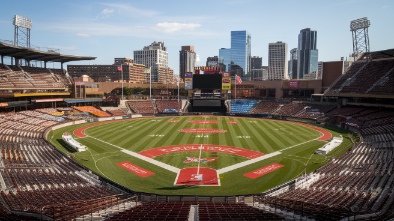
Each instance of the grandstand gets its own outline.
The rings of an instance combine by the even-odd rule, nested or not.
[[[0,147],[1,151],[0,170],[1,197],[0,202],[0,220],[126,220],[150,219],[169,220],[268,220],[303,219],[326,220],[382,220],[393,218],[394,152],[394,49],[365,53],[350,69],[329,86],[322,100],[335,102],[317,102],[301,100],[285,100],[242,99],[236,100],[211,99],[214,105],[228,108],[220,114],[300,121],[316,124],[321,123],[354,131],[361,140],[355,139],[353,147],[343,155],[332,159],[323,167],[263,193],[246,196],[170,196],[135,192],[101,176],[73,160],[73,149],[66,154],[58,150],[44,138],[59,125],[128,118],[143,116],[200,114],[189,112],[181,103],[198,107],[198,111],[206,113],[204,99],[200,98],[189,101],[167,100],[127,100],[124,106],[109,108],[100,107],[100,102],[94,102],[84,98],[71,96],[75,84],[64,69],[0,64],[0,86],[2,103],[0,103]],[[18,56],[22,59],[34,60],[38,54],[43,61],[64,62],[94,58],[62,55],[55,55],[0,43],[1,56]]]

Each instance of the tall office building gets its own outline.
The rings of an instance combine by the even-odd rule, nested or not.
[[[288,79],[288,63],[287,58],[288,48],[287,43],[285,43],[278,41],[280,42],[273,43],[269,43],[268,65],[268,79],[271,80],[277,80]]]
[[[316,73],[317,73],[318,69],[318,50],[316,49],[317,37],[317,31],[311,31],[310,28],[306,28],[301,30],[299,35],[298,36],[298,63],[297,78],[299,79],[303,79],[305,74]]]
[[[262,61],[262,57],[254,56],[252,56],[251,59],[251,80],[253,81],[257,80],[258,81],[262,80],[263,76]]]
[[[231,49],[227,48],[223,48],[219,49],[219,66],[221,66],[221,70],[224,72],[230,72],[231,62]]]
[[[290,50],[290,58],[288,68],[289,74],[289,78],[292,79],[297,79],[297,69],[298,65],[297,52],[297,48],[292,48],[294,49]]]
[[[146,46],[142,49],[144,50],[135,50],[134,53],[134,63],[138,64],[142,64],[146,66],[147,68],[151,68],[151,74],[152,82],[158,82],[159,80],[159,68],[168,68],[168,54],[167,49],[164,45],[164,42],[156,42],[156,41],[151,44],[152,45]]]
[[[179,76],[184,80],[186,71],[187,72],[194,72],[194,69],[196,61],[196,54],[194,50],[194,46],[182,46],[180,51],[179,52],[180,57],[178,58],[180,59],[179,62],[180,67],[179,72]]]
[[[246,31],[231,31],[231,64],[230,71],[233,76],[236,74],[242,77],[242,80],[250,80],[251,72],[250,74],[251,68],[251,35]]]

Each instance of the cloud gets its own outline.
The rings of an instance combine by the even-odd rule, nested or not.
[[[157,15],[158,14],[156,11],[143,9],[138,8],[128,5],[130,4],[111,3],[103,3],[102,5],[112,8],[116,10],[120,13],[128,16],[139,17],[153,17]]]
[[[386,9],[390,7],[388,6],[386,6],[386,5],[381,8]]]
[[[113,14],[114,13],[114,9],[110,9],[106,8],[100,13],[103,14],[105,16],[109,16]]]
[[[200,60],[200,58],[199,54],[196,54],[196,64],[199,64]]]
[[[81,37],[86,38],[91,36],[89,34],[81,33],[79,33],[75,34],[79,37]]]
[[[163,22],[161,23],[157,23],[156,25],[156,29],[160,31],[168,33],[170,32],[174,32],[182,30],[193,30],[197,28],[201,27],[201,25],[196,23],[181,23],[173,22],[171,23],[167,22]]]

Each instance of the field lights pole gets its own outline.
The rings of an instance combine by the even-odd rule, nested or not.
[[[122,87],[122,92],[121,92],[122,94],[121,97],[123,101],[124,88],[123,90],[124,86],[124,84],[123,80],[124,82],[123,77],[123,65],[121,65],[121,71],[122,85],[121,83]]]
[[[150,85],[149,98],[151,101],[151,97],[152,83],[152,72],[151,74],[152,70],[152,68],[150,65],[149,69],[150,77],[149,83],[150,81]]]
[[[178,106],[179,104],[179,80],[181,79],[177,78],[177,83],[178,97]]]
[[[237,86],[236,88],[237,82],[236,78],[237,74],[235,77],[234,85],[235,83],[235,101],[236,103],[237,90]]]

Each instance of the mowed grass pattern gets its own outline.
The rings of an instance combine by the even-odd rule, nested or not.
[[[89,137],[76,139],[81,143],[87,146],[89,150],[84,152],[73,153],[62,145],[61,136],[65,131],[71,133],[76,129],[90,124],[75,125],[53,131],[49,135],[50,141],[62,151],[70,154],[78,162],[86,166],[97,173],[135,191],[159,194],[178,195],[226,195],[249,194],[261,192],[293,179],[305,170],[309,172],[327,163],[331,158],[327,156],[313,154],[315,150],[324,145],[326,142],[314,140],[321,136],[320,132],[291,122],[264,119],[233,117],[200,116],[196,117],[162,117],[144,118],[109,122],[86,129],[85,133]],[[124,149],[136,152],[164,146],[178,145],[182,146],[187,144],[212,144],[232,146],[256,151],[268,154],[281,150],[281,154],[250,165],[220,174],[221,187],[194,186],[190,187],[180,187],[174,186],[176,174],[155,165],[121,152]],[[203,152],[202,157],[217,157],[216,161],[200,165],[204,167],[219,169],[248,160],[244,157],[222,153]],[[162,155],[154,159],[178,168],[196,167],[198,163],[184,163],[187,157],[198,157],[198,151],[192,152],[181,152]],[[256,179],[248,178],[242,175],[272,163],[284,164],[283,168]],[[126,161],[156,173],[152,177],[142,178],[118,166],[117,163]],[[226,133],[214,134],[181,133],[180,129],[192,129],[190,128],[219,129],[228,131]],[[218,121],[213,124],[197,124],[190,121],[194,120],[209,121]],[[340,148],[349,146],[350,141],[346,138]],[[335,136],[339,136],[338,132],[330,131]],[[230,125],[229,122],[238,122]]]

